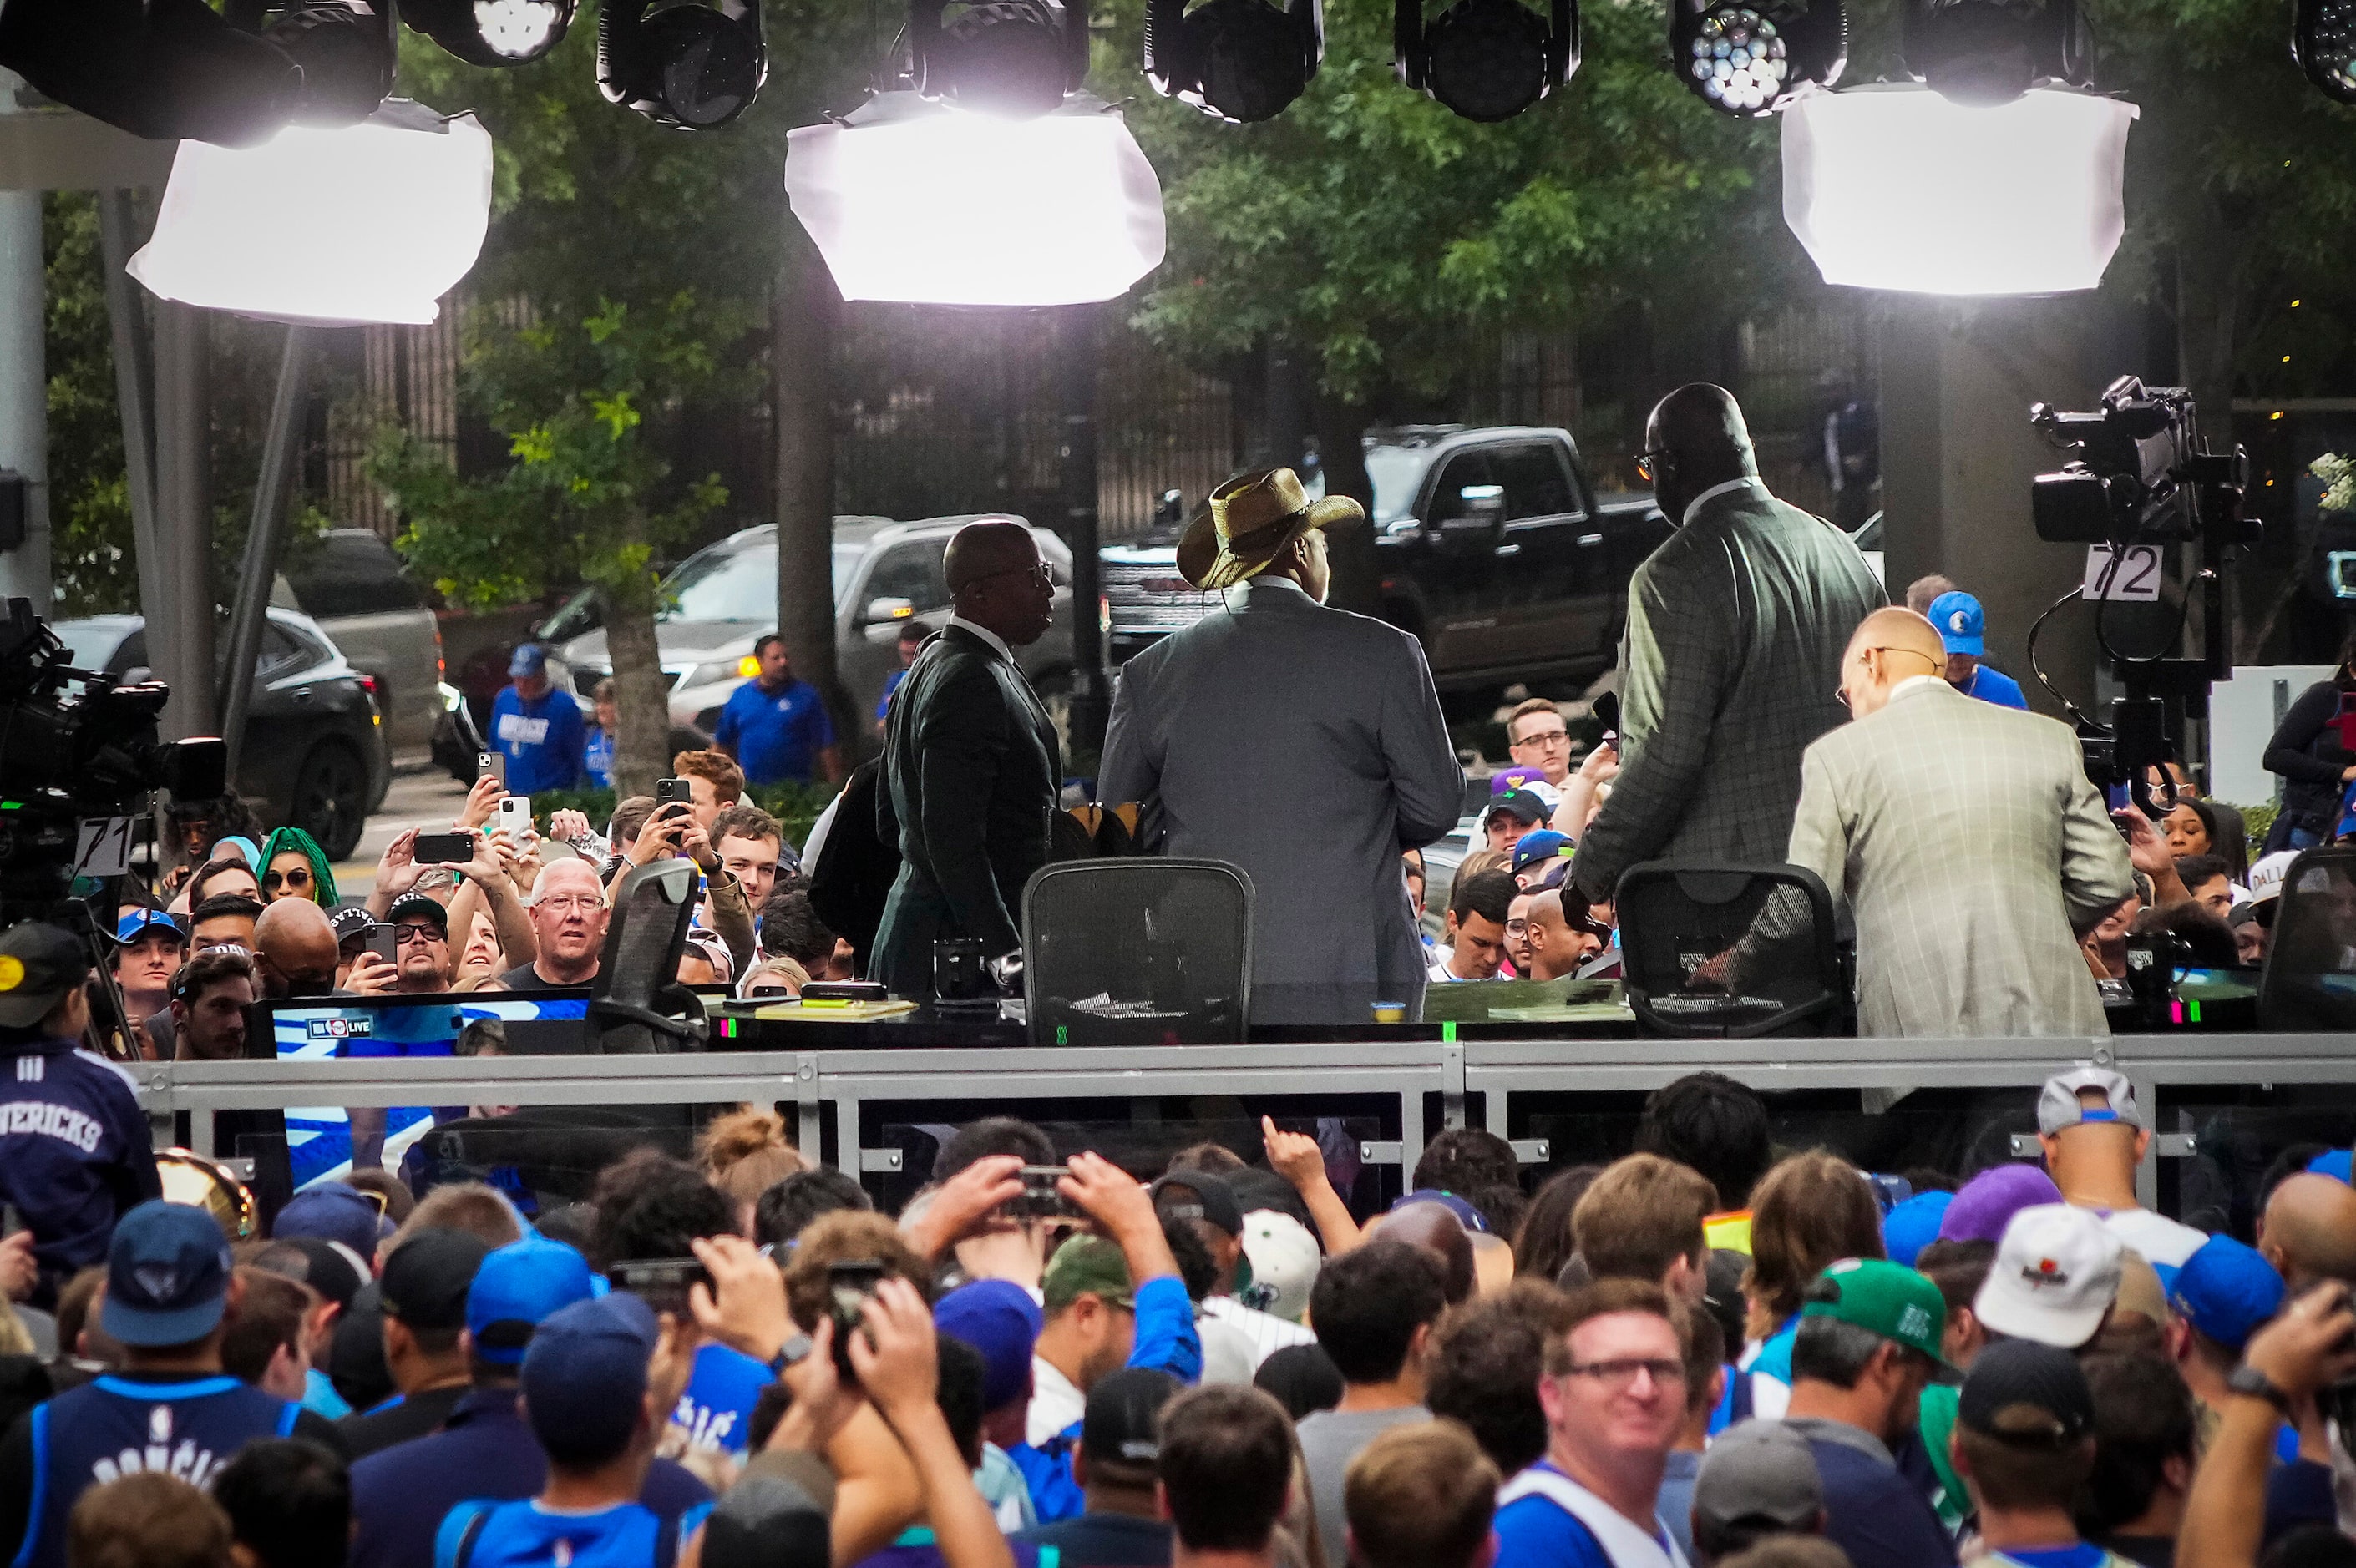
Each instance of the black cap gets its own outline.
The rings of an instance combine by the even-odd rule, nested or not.
[[[330,925],[339,944],[356,938],[364,938],[373,931],[377,923],[371,912],[363,905],[347,905],[332,912],[329,916]]]
[[[422,919],[446,936],[448,929],[447,909],[440,901],[426,894],[413,891],[396,898],[389,907],[386,917],[388,923],[400,923],[410,919]]]
[[[1202,1219],[1231,1236],[1240,1237],[1244,1228],[1241,1210],[1226,1180],[1215,1173],[1192,1168],[1171,1171],[1152,1183],[1150,1189],[1160,1215],[1172,1219]]]
[[[2015,1339],[2000,1340],[1982,1349],[1974,1360],[1960,1390],[1958,1420],[1967,1430],[2010,1444],[2031,1446],[2065,1447],[2092,1434],[2095,1413],[2090,1388],[2075,1357],[2069,1351],[2037,1341]]]
[[[1162,1408],[1184,1388],[1171,1373],[1151,1368],[1122,1368],[1100,1379],[1087,1395],[1082,1424],[1081,1450],[1091,1465],[1110,1464],[1151,1471],[1158,1459],[1158,1418]]]
[[[383,1314],[412,1328],[456,1328],[466,1327],[468,1289],[479,1266],[491,1249],[482,1239],[469,1232],[443,1228],[426,1228],[402,1240],[384,1264],[381,1278]]]
[[[92,965],[89,953],[81,941],[58,925],[28,921],[0,933],[0,1027],[27,1029],[38,1023],[70,990],[84,982]]]

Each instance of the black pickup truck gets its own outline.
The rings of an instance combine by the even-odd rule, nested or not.
[[[1378,614],[1420,639],[1440,687],[1458,690],[1553,676],[1589,677],[1613,664],[1624,620],[1629,576],[1670,531],[1650,496],[1597,496],[1569,432],[1560,429],[1437,425],[1377,429],[1364,437],[1365,464],[1373,489],[1372,528],[1379,585]],[[1144,540],[1102,549],[1100,561],[1112,662],[1117,666],[1156,639],[1192,624],[1218,602],[1187,585],[1176,571],[1173,531],[1165,529]]]

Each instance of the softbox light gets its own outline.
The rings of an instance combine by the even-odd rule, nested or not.
[[[1116,298],[1162,261],[1166,245],[1160,182],[1123,120],[1097,98],[1078,93],[1053,113],[1018,120],[950,109],[903,91],[881,94],[842,122],[792,131],[784,177],[794,213],[815,241],[845,299],[972,305],[1041,306]]]
[[[189,141],[179,147],[150,241],[128,263],[128,272],[159,298],[266,319],[319,325],[433,322],[441,297],[465,276],[480,252],[487,229],[493,161],[491,139],[471,113],[445,121],[412,101],[395,100],[362,123],[337,129],[289,127],[262,144],[241,152]]]
[[[2098,283],[2124,233],[2123,160],[2135,104],[2064,89],[2040,89],[2002,106],[1970,109],[1919,84],[1874,84],[1839,92],[1802,95],[1785,111],[1782,136],[1785,219],[1830,283],[1908,292],[1964,295],[2040,294],[2092,289]]]

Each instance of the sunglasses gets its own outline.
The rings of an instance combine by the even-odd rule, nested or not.
[[[1636,455],[1635,464],[1640,475],[1648,483],[1657,482],[1659,474],[1668,466],[1667,460],[1671,455],[1666,449],[1648,449]]]
[[[297,868],[282,873],[274,869],[265,872],[262,884],[266,890],[275,891],[284,888],[300,889],[311,887],[313,880],[311,873],[306,869]]]

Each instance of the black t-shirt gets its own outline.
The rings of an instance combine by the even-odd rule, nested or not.
[[[1057,1547],[1062,1561],[1077,1568],[1169,1568],[1173,1551],[1172,1529],[1169,1523],[1115,1513],[1092,1512],[1016,1533],[1009,1538],[1012,1542]]]
[[[406,1396],[374,1410],[343,1418],[337,1424],[349,1448],[351,1458],[357,1459],[439,1430],[472,1388],[464,1382]]]
[[[575,988],[584,987],[594,983],[594,974],[585,980],[569,985],[562,985],[541,978],[536,970],[535,964],[527,964],[498,975],[494,982],[506,991],[519,991]]]

